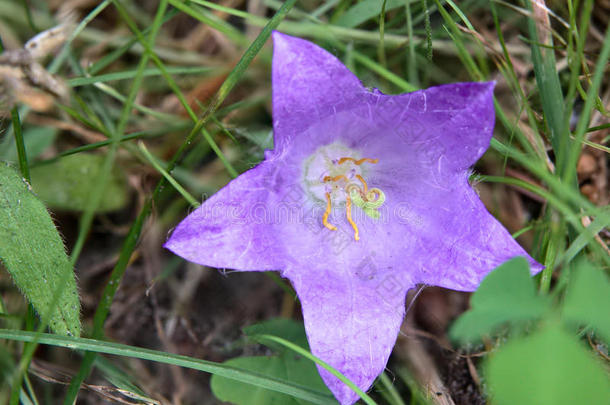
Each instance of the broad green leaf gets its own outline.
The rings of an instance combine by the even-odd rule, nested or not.
[[[97,178],[103,164],[104,156],[95,154],[80,153],[63,157],[52,163],[35,167],[31,170],[32,186],[37,195],[51,208],[79,211],[85,210],[90,196],[98,185],[92,180]],[[128,200],[128,193],[124,176],[118,170],[114,170],[110,176],[106,190],[98,206],[97,212],[105,212],[117,210],[125,206]]]
[[[362,0],[364,1],[357,2],[337,19],[336,24],[345,27],[353,28],[370,19],[378,16],[381,12],[383,0]],[[405,0],[387,0],[385,8],[386,12],[405,5]],[[414,0],[408,0],[412,2]]]
[[[610,397],[610,380],[601,365],[575,338],[564,331],[557,325],[552,325],[531,336],[509,342],[490,358],[486,368],[486,374],[493,405],[564,405],[587,404],[607,404]]]
[[[610,342],[610,281],[601,268],[594,268],[590,263],[582,261],[578,264],[573,277],[567,291],[563,309],[563,315],[566,321],[579,325],[589,325],[593,328],[608,342]]]
[[[518,257],[503,264],[487,275],[471,298],[471,309],[462,315],[453,325],[450,332],[452,338],[461,341],[471,341],[476,340],[482,336],[492,334],[499,327],[506,323],[532,320],[540,317],[547,311],[547,305],[545,299],[537,295],[534,282],[531,278],[528,263],[524,258]]]
[[[79,336],[80,332],[80,323],[79,319],[80,307],[76,284],[72,268],[65,252],[63,243],[45,207],[31,191],[28,185],[17,172],[5,163],[0,162],[0,242],[0,259],[12,277],[15,283],[42,317],[48,317],[50,327],[55,333]],[[53,302],[54,294],[59,294],[57,302]]]
[[[272,347],[278,354],[269,356],[243,357],[232,359],[223,364],[253,371],[270,377],[288,381],[313,389],[321,393],[332,395],[323,382],[319,375],[314,363],[278,345]],[[236,404],[261,405],[275,404],[280,405],[290,405],[309,404],[310,402],[292,397],[288,395],[260,388],[254,388],[250,385],[215,375],[211,377],[211,387],[214,394],[218,399]],[[260,334],[270,334],[281,337],[303,347],[307,347],[307,342],[303,325],[290,320],[278,319],[265,322],[245,328],[245,333],[252,336]],[[271,347],[269,342],[264,342]]]
[[[304,325],[288,319],[277,318],[255,324],[244,328],[244,333],[248,336],[256,339],[256,335],[271,335],[280,337],[304,348],[308,348],[308,344],[305,332]],[[269,340],[263,340],[264,344],[279,352],[287,349],[283,346],[279,345],[271,346]]]

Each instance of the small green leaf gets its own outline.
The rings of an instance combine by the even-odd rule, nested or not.
[[[66,210],[82,211],[86,209],[90,196],[98,185],[91,179],[96,179],[103,165],[104,157],[100,155],[83,153],[64,157],[52,163],[35,167],[31,170],[32,186],[37,195],[51,208]],[[98,206],[97,212],[105,212],[117,210],[125,206],[128,200],[128,195],[124,176],[117,170],[113,170],[108,181],[107,189]]]
[[[503,264],[486,276],[471,299],[471,309],[465,313],[453,324],[450,333],[453,338],[459,341],[474,341],[484,335],[492,334],[497,328],[506,323],[526,321],[541,317],[547,310],[546,300],[542,297],[537,295],[534,283],[530,275],[529,266],[525,258],[517,257]]]
[[[79,319],[80,307],[76,284],[71,266],[67,256],[61,239],[45,207],[35,196],[19,174],[5,163],[0,162],[0,241],[0,259],[17,285],[40,315],[49,319],[49,325],[55,333],[80,336],[80,323]],[[54,293],[61,289],[55,308],[52,307]]]
[[[277,345],[272,347],[279,353],[271,356],[242,357],[229,360],[223,364],[256,372],[269,377],[289,381],[318,391],[324,394],[332,395],[321,379],[315,366],[311,361]],[[256,387],[215,375],[211,379],[211,387],[214,394],[219,400],[236,404],[261,405],[275,404],[280,405],[288,405],[311,404],[308,401],[297,399],[285,394]],[[247,335],[271,334],[282,337],[304,347],[307,347],[305,332],[303,325],[293,321],[284,319],[277,319],[250,326],[244,330]],[[264,342],[271,347],[269,342]]]
[[[531,336],[510,342],[491,357],[486,367],[490,393],[495,405],[563,405],[586,404],[607,404],[610,397],[610,381],[600,363],[574,338],[555,324]]]
[[[584,325],[588,324],[596,330],[606,341],[610,343],[610,318],[609,314],[610,308],[610,281],[601,269],[594,268],[590,263],[583,261],[577,265],[573,279],[568,288],[564,302],[563,315],[566,321],[579,325]]]

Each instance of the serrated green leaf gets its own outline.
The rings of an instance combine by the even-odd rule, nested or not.
[[[35,167],[31,170],[32,186],[37,195],[50,207],[65,210],[84,211],[87,206],[90,196],[98,185],[91,179],[96,179],[103,165],[104,156],[95,154],[80,153],[64,157],[52,163]],[[97,212],[107,212],[117,210],[125,206],[128,200],[128,194],[124,176],[117,170],[112,170],[106,190],[97,208]]]
[[[229,360],[223,364],[260,373],[266,376],[292,382],[319,391],[320,393],[332,395],[321,379],[315,366],[311,361],[277,345],[271,346],[268,341],[264,341],[268,346],[277,350],[278,354],[270,356],[242,357]],[[240,405],[267,405],[271,404],[286,405],[311,404],[308,401],[297,399],[285,394],[256,387],[215,375],[211,379],[211,387],[214,394],[218,399]],[[268,321],[245,328],[244,332],[248,335],[270,334],[282,337],[304,347],[308,347],[303,325],[294,321],[285,319],[277,319]]]
[[[450,332],[452,338],[463,342],[476,340],[482,336],[492,334],[500,326],[506,323],[531,320],[541,317],[547,310],[546,300],[542,297],[537,295],[535,285],[531,277],[527,261],[521,257],[517,257],[503,264],[487,275],[471,298],[471,309],[462,315],[453,325]]]
[[[563,309],[563,316],[566,321],[578,325],[589,325],[597,331],[610,344],[610,281],[601,269],[594,268],[590,263],[582,261],[578,264],[573,278],[567,291]]]
[[[552,325],[534,335],[510,342],[491,357],[486,368],[486,374],[493,403],[497,405],[563,405],[586,404],[607,404],[610,397],[610,381],[601,365],[575,338],[564,331],[557,325]]]
[[[50,329],[59,334],[80,335],[80,305],[73,271],[64,249],[63,243],[44,205],[39,201],[16,171],[5,163],[0,162],[0,241],[0,259],[12,277],[15,283],[40,315],[48,317]],[[54,308],[52,306],[55,291],[61,292]]]

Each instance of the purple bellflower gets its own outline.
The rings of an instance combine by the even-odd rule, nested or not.
[[[542,267],[528,256],[496,219],[489,214],[469,183],[470,168],[488,148],[494,125],[493,83],[457,83],[406,94],[391,96],[368,90],[338,59],[310,42],[275,32],[272,70],[274,149],[266,152],[264,161],[229,183],[180,223],[164,246],[187,260],[211,267],[250,271],[279,270],[293,285],[300,300],[308,339],[313,354],[332,365],[365,391],[385,367],[404,317],[406,292],[419,283],[473,292],[487,273],[505,261],[519,255],[527,257],[536,273]],[[341,404],[353,404],[359,397],[330,373],[319,367],[322,378]]]

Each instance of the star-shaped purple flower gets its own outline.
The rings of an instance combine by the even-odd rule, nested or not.
[[[513,256],[527,256],[535,272],[542,267],[527,255],[500,223],[488,213],[469,183],[469,169],[488,147],[494,126],[493,83],[458,83],[391,97],[365,88],[355,76],[333,56],[310,42],[274,32],[273,89],[274,150],[266,152],[264,161],[231,182],[180,223],[165,246],[185,259],[207,266],[248,271],[277,270],[292,282],[301,302],[306,330],[312,353],[335,367],[361,388],[367,390],[386,365],[403,319],[406,292],[419,282],[458,290],[473,291],[487,273]],[[359,396],[322,368],[319,373],[341,404],[352,404]]]

